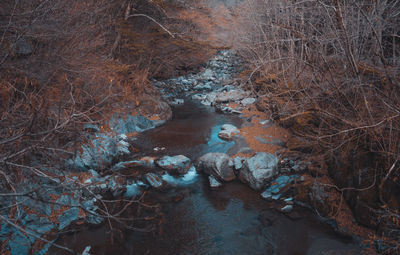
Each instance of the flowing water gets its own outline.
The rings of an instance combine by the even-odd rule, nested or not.
[[[295,220],[291,219],[274,209],[277,205],[262,199],[259,193],[238,182],[227,183],[222,187],[215,189],[209,189],[207,177],[200,174],[191,176],[190,180],[175,182],[168,189],[161,191],[154,191],[153,195],[162,205],[162,210],[165,216],[165,221],[159,233],[144,233],[132,231],[127,232],[122,241],[112,245],[109,238],[107,225],[72,234],[67,234],[61,237],[58,243],[71,247],[77,250],[82,250],[89,244],[92,248],[92,254],[294,254],[359,254],[359,248],[349,240],[338,236],[326,225],[320,222],[315,214],[309,210],[296,207],[297,216]],[[224,115],[216,113],[211,107],[201,105],[189,100],[182,105],[175,107],[173,119],[161,127],[143,133],[134,141],[134,145],[145,155],[172,155],[183,154],[194,160],[205,153],[212,151],[227,152],[234,146],[233,142],[226,142],[219,139],[217,133],[221,124],[230,123],[240,126],[241,120],[233,115]],[[179,201],[172,201],[176,194],[183,194],[183,199]],[[161,151],[153,151],[155,147],[166,148]]]

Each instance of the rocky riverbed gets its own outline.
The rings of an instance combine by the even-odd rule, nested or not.
[[[116,251],[126,254],[134,254],[138,250],[152,254],[263,254],[268,253],[291,254],[336,251],[358,251],[358,246],[336,236],[310,212],[302,208],[305,204],[296,200],[298,187],[308,180],[302,175],[309,165],[295,158],[284,158],[283,153],[287,134],[274,125],[272,121],[256,111],[256,97],[242,88],[236,78],[242,65],[239,57],[229,50],[222,50],[208,62],[200,72],[167,80],[152,81],[172,108],[173,115],[167,105],[162,105],[164,119],[137,113],[124,116],[116,116],[109,121],[107,129],[94,125],[87,126],[87,143],[83,144],[78,154],[64,166],[76,171],[62,178],[56,177],[46,181],[46,192],[35,193],[35,184],[27,184],[23,192],[31,193],[34,197],[20,201],[22,222],[26,230],[13,228],[7,222],[7,216],[3,215],[1,232],[3,236],[11,236],[6,245],[11,254],[46,254],[53,243],[63,248],[52,247],[50,253],[69,253],[68,249],[82,251],[86,254],[105,254]],[[133,201],[140,198],[145,193],[151,194],[152,201],[161,204],[163,220],[159,225],[166,233],[140,234],[118,227],[125,234],[120,238],[118,247],[108,240],[109,235],[105,228],[111,226],[108,219],[113,216],[100,208],[104,201],[123,199]],[[51,200],[51,204],[37,202],[38,199]],[[326,195],[320,189],[315,195],[322,196]],[[89,238],[95,232],[96,240]],[[115,230],[110,229],[112,237]],[[292,234],[292,229],[299,230]]]
[[[307,163],[281,156],[285,137],[276,137],[273,133],[258,144],[271,146],[269,152],[259,151],[254,144],[248,144],[246,136],[260,137],[260,133],[249,133],[247,128],[260,124],[263,133],[274,125],[272,121],[254,117],[249,122],[248,109],[253,107],[256,99],[239,87],[234,78],[241,63],[232,52],[222,51],[207,63],[202,72],[164,81],[155,81],[165,99],[172,105],[173,118],[163,125],[126,138],[126,142],[138,152],[126,156],[128,160],[116,162],[110,166],[111,171],[108,175],[100,174],[92,169],[83,181],[99,197],[106,190],[114,197],[138,198],[144,192],[152,194],[153,201],[161,203],[164,220],[157,235],[129,231],[114,245],[108,241],[107,225],[99,222],[99,227],[61,236],[56,243],[82,250],[90,246],[93,254],[107,254],[111,252],[119,252],[125,254],[135,254],[139,251],[150,254],[273,254],[319,254],[323,252],[349,252],[356,255],[359,251],[358,245],[352,243],[352,239],[337,236],[299,201],[295,199],[297,186],[306,181],[302,173],[307,169]],[[178,84],[176,91],[170,91],[173,84]],[[73,224],[78,220],[79,216],[68,223]],[[226,106],[232,110],[223,110]],[[94,241],[90,236],[97,236]]]
[[[46,254],[53,243],[50,254],[67,254],[72,250],[92,254],[108,254],[115,251],[124,254],[135,254],[139,251],[149,254],[271,254],[319,254],[323,252],[358,254],[360,249],[354,238],[339,236],[309,209],[309,205],[298,199],[301,192],[322,201],[327,194],[317,185],[312,185],[310,178],[304,174],[310,164],[297,158],[285,156],[285,145],[289,135],[286,131],[274,125],[273,121],[256,109],[257,97],[241,87],[236,75],[241,71],[242,61],[233,51],[222,50],[198,72],[166,80],[153,82],[172,109],[163,101],[158,102],[163,110],[156,118],[138,112],[124,116],[117,115],[108,122],[108,128],[98,125],[86,126],[87,139],[75,157],[68,161],[66,167],[75,171],[63,177],[46,178],[46,192],[38,193],[35,184],[27,184],[23,192],[31,193],[32,199],[21,200],[20,214],[23,226],[29,231],[14,228],[7,223],[7,216],[3,215],[1,231],[3,236],[11,236],[6,245],[11,254]],[[112,225],[110,221],[127,212],[133,214],[126,206],[133,202],[140,202],[145,193],[149,195],[152,204],[157,216],[147,213],[142,217],[158,219],[157,227],[148,229],[137,226]],[[123,200],[128,204],[116,206],[121,213],[113,214],[105,210],[104,204]],[[40,204],[40,199],[52,201]]]

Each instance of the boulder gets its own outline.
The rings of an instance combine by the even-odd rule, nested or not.
[[[268,182],[273,178],[276,173],[276,169],[279,161],[278,157],[272,154],[263,152],[258,152],[256,155],[250,158],[245,161],[242,169],[240,172],[239,177],[241,181],[247,184],[252,188],[256,190],[259,190],[265,187]]]
[[[139,104],[139,108],[141,113],[147,116],[152,116],[150,115],[157,116],[159,120],[155,120],[151,122],[156,126],[158,126],[162,124],[167,120],[171,118],[172,118],[172,111],[168,103],[166,102],[155,93],[156,94],[142,95]],[[142,132],[137,130],[136,130],[138,132]]]
[[[231,181],[235,179],[235,175],[232,167],[232,163],[230,158],[227,154],[223,153],[208,153],[199,158],[198,169],[206,173],[207,174],[211,175],[218,180],[225,181]]]
[[[188,171],[191,165],[191,160],[185,156],[183,155],[178,155],[174,156],[165,156],[157,160],[156,163],[159,167],[163,169],[168,171],[168,173],[173,174],[179,175],[186,174]]]
[[[128,134],[136,132],[142,132],[155,127],[155,122],[140,114],[136,115],[126,114],[128,115],[117,116],[119,115],[113,116],[114,117],[110,120],[109,124],[112,130],[118,133],[123,134]]]
[[[236,127],[233,125],[229,124],[225,124],[221,127],[221,131],[218,133],[218,137],[224,140],[230,141],[231,139],[232,141],[232,137],[240,133],[240,130]]]
[[[233,160],[234,165],[234,169],[237,171],[241,171],[239,170],[242,169],[244,160],[245,160],[245,158],[238,156],[239,157],[235,157]]]
[[[82,145],[75,158],[68,160],[67,163],[71,168],[76,169],[83,171],[86,171],[90,169],[103,170],[109,166],[114,159],[122,155],[130,153],[128,139],[126,135],[122,134],[117,135],[117,134],[110,132],[98,132],[89,138],[88,142]]]

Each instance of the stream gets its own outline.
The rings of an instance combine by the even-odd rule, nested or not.
[[[231,0],[171,1],[143,1],[123,1],[121,11],[104,9],[118,15],[104,34],[98,32],[100,52],[93,58],[99,60],[116,35],[109,57],[96,68],[86,68],[84,77],[74,76],[79,83],[78,89],[71,83],[70,99],[60,101],[59,119],[69,119],[45,132],[13,131],[15,121],[11,118],[8,132],[13,138],[1,141],[7,144],[29,136],[33,145],[18,151],[4,154],[4,167],[10,166],[18,170],[9,177],[4,173],[4,186],[0,226],[1,254],[19,255],[28,254],[84,255],[133,254],[170,255],[259,255],[324,255],[361,254],[365,242],[350,231],[354,229],[349,216],[344,223],[338,221],[344,201],[341,196],[335,218],[329,218],[337,205],[324,198],[336,198],[323,190],[329,183],[319,183],[316,176],[320,174],[312,159],[290,148],[291,131],[283,126],[284,122],[296,122],[305,127],[302,122],[315,122],[311,114],[290,114],[286,107],[299,99],[299,93],[292,93],[290,82],[286,82],[291,99],[271,98],[270,89],[283,85],[268,66],[271,61],[260,60],[253,65],[246,61],[259,55],[257,50],[270,42],[242,51],[237,45],[252,40],[261,40],[257,34],[245,37],[237,32],[247,28],[247,17],[253,23],[254,12],[246,13],[245,3],[258,7],[258,1]],[[87,111],[75,113],[75,97],[92,88],[90,83],[85,85],[86,73],[92,70],[97,82],[97,73],[107,68],[110,92],[104,93],[104,100],[98,100],[102,95],[98,88],[83,95],[82,99],[95,102]],[[12,44],[11,60],[26,57],[32,54],[17,54]],[[285,113],[279,116],[280,126],[274,120],[279,104]],[[273,9],[271,13],[263,13],[259,29],[275,24],[264,24],[264,15],[275,15]],[[55,148],[45,138],[31,139],[42,136],[54,138]],[[48,108],[52,117],[55,100],[50,100]],[[324,205],[325,215],[317,212],[319,203]],[[124,100],[107,101],[115,96]],[[299,138],[295,145],[305,145]],[[56,152],[63,153],[58,162]],[[287,51],[286,43],[282,43],[282,50]],[[287,28],[278,26],[287,34]],[[73,111],[70,117],[64,114]]]
[[[227,183],[216,189],[210,189],[207,177],[198,173],[187,180],[170,180],[169,188],[162,191],[153,190],[152,196],[161,202],[165,220],[160,233],[144,233],[128,230],[121,243],[115,244],[110,243],[107,224],[75,233],[62,235],[57,243],[82,251],[86,246],[91,245],[91,254],[281,254],[359,254],[359,247],[347,238],[341,237],[334,233],[328,225],[322,223],[313,212],[296,206],[297,217],[292,219],[275,209],[276,205],[261,198],[260,194],[238,181]],[[240,126],[242,120],[235,115],[220,114],[215,112],[214,108],[186,99],[184,104],[175,106],[173,118],[163,126],[141,133],[133,143],[142,154],[155,156],[184,154],[194,161],[206,152],[229,152],[234,146],[234,142],[227,142],[218,138],[217,133],[222,124],[230,123]],[[183,194],[183,198],[177,202],[172,200],[178,194]],[[154,147],[165,148],[165,150],[154,151]]]

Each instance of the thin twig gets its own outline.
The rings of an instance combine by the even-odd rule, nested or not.
[[[175,38],[174,34],[171,32],[166,28],[158,22],[153,18],[147,15],[143,14],[132,14],[127,17],[127,18],[134,17],[145,17],[149,19],[155,23],[171,36],[173,38]]]

